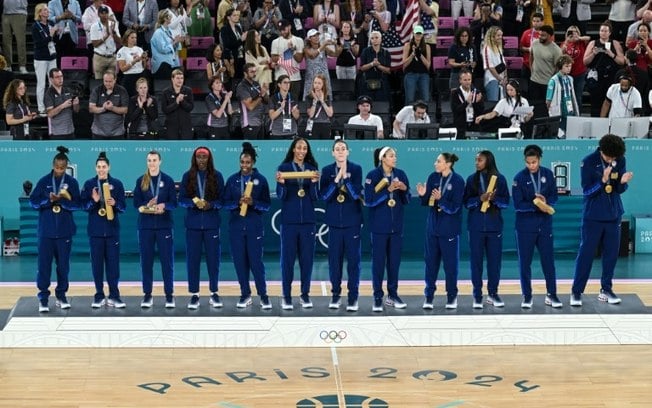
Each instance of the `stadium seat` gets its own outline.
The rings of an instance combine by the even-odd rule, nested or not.
[[[470,27],[471,21],[472,21],[472,17],[468,17],[464,16],[465,17],[459,17],[457,20],[457,28],[464,27]]]
[[[87,57],[70,56],[72,57],[61,57],[61,71],[88,71],[89,61]]]
[[[448,50],[452,45],[454,41],[454,37],[452,36],[439,36],[436,40],[436,47],[435,54],[438,55],[448,55]]]
[[[453,35],[455,30],[455,20],[451,17],[439,17],[438,22],[439,23],[438,28],[438,35],[440,36],[444,35],[448,36],[449,35]]]
[[[191,43],[190,48],[193,49],[207,50],[215,41],[214,37],[191,37]]]

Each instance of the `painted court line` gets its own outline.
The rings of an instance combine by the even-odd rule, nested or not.
[[[341,375],[337,353],[335,346],[330,346],[334,372],[334,376],[335,380],[338,399],[338,404],[340,408],[346,408],[345,401],[344,393],[342,383]]]

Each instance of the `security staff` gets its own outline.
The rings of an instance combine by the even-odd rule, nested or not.
[[[318,165],[312,154],[308,141],[303,138],[296,138],[292,142],[284,160],[278,168],[276,176],[277,185],[276,192],[282,204],[281,221],[281,265],[283,293],[282,308],[286,310],[292,310],[291,287],[294,276],[294,265],[298,256],[301,278],[301,290],[300,303],[303,308],[309,308],[313,306],[309,296],[315,248],[315,237],[316,219],[314,210],[319,191],[319,180]],[[283,172],[300,172],[311,171],[315,173],[312,178],[302,178],[286,180],[283,176]]]
[[[99,153],[95,168],[97,175],[85,182],[81,192],[81,206],[88,214],[87,234],[89,238],[92,273],[96,290],[91,308],[99,308],[105,305],[117,308],[123,308],[127,305],[121,300],[118,286],[120,275],[120,226],[117,214],[125,212],[125,195],[123,183],[109,174],[110,168],[110,163],[104,151]],[[107,301],[103,288],[105,272],[109,291],[109,296]],[[106,189],[104,184],[108,184],[108,195]]]
[[[345,257],[347,262],[348,288],[347,311],[358,311],[358,294],[361,266],[361,242],[362,208],[361,200],[362,186],[362,167],[348,160],[349,152],[347,143],[341,139],[334,143],[332,151],[335,162],[323,168],[320,183],[320,196],[326,202],[325,221],[329,231],[328,238],[328,258],[332,297],[328,307],[332,309],[338,309],[341,303],[341,287],[343,272],[343,264]]]
[[[387,287],[388,295],[385,301],[386,305],[399,309],[406,308],[406,304],[398,295],[398,277],[401,258],[405,206],[409,204],[411,197],[408,178],[403,170],[396,168],[397,154],[389,145],[374,150],[374,169],[367,174],[364,184],[364,194],[365,206],[369,207],[369,225],[371,232],[372,254],[372,279],[374,300],[372,312],[383,312],[383,294],[382,284],[386,265],[387,267]]]
[[[72,211],[79,209],[80,192],[78,182],[71,176],[65,173],[69,162],[67,154],[69,150],[62,146],[58,146],[56,155],[53,160],[52,171],[39,180],[30,196],[30,203],[33,208],[39,211],[37,235],[38,239],[38,259],[37,282],[39,305],[39,312],[49,312],[48,300],[50,293],[49,289],[52,270],[52,260],[56,262],[57,284],[55,290],[56,306],[66,310],[71,307],[66,297],[66,293],[69,287],[70,254],[72,243],[72,238],[76,232],[76,227],[73,217]]]
[[[218,287],[221,247],[220,242],[220,216],[219,212],[224,186],[224,180],[222,174],[215,169],[212,153],[207,147],[201,146],[194,150],[191,160],[191,168],[183,175],[179,190],[179,205],[186,209],[185,221],[186,233],[186,264],[188,280],[188,287],[191,297],[187,307],[192,310],[198,309],[200,304],[199,294],[200,290],[200,267],[203,247],[205,254],[211,295],[209,299],[209,305],[213,307],[222,307],[222,302],[218,294]]]
[[[257,154],[255,148],[248,142],[244,142],[242,151],[240,155],[240,171],[230,176],[226,182],[223,203],[223,208],[230,211],[229,226],[229,234],[232,258],[240,287],[241,295],[236,307],[245,308],[252,303],[249,277],[251,272],[253,276],[257,292],[260,297],[260,305],[264,311],[272,308],[267,292],[265,274],[265,266],[263,262],[263,242],[264,234],[263,215],[270,210],[271,202],[268,181],[254,166],[256,162]]]
[[[429,207],[427,215],[424,257],[425,265],[425,299],[423,309],[434,309],[434,294],[436,290],[436,281],[442,260],[446,278],[446,288],[447,296],[446,309],[457,309],[457,296],[458,290],[457,283],[459,268],[459,236],[461,232],[462,216],[462,208],[464,192],[464,179],[458,174],[453,171],[453,167],[458,158],[455,154],[447,153],[442,153],[437,158],[434,164],[435,170],[428,178],[426,184],[418,183],[417,189],[422,205]]]
[[[551,170],[540,166],[542,151],[538,145],[527,145],[524,151],[526,167],[513,178],[512,195],[516,212],[516,218],[515,225],[521,284],[523,299],[521,308],[532,308],[531,265],[535,246],[538,250],[546,283],[547,294],[545,298],[545,304],[556,308],[563,307],[556,294],[556,272],[554,262],[552,222],[552,215],[534,204],[535,200],[553,208],[558,198],[554,176]]]
[[[483,282],[482,278],[484,258],[486,253],[487,271],[487,282],[488,292],[487,303],[496,307],[503,307],[504,303],[497,292],[500,278],[503,244],[503,223],[502,210],[508,207],[510,197],[505,177],[498,171],[493,153],[487,150],[483,150],[477,154],[475,160],[476,172],[468,177],[465,188],[464,204],[468,211],[468,217],[467,228],[469,233],[471,278],[473,286],[473,309],[479,309],[483,308],[482,290]],[[492,176],[496,177],[493,189],[489,191]]]
[[[583,215],[580,246],[576,260],[575,272],[570,302],[571,306],[582,306],[581,296],[584,291],[590,274],[594,256],[598,245],[602,245],[602,266],[601,287],[598,299],[609,304],[618,304],[622,300],[612,291],[612,280],[619,250],[621,226],[621,219],[624,212],[621,196],[627,189],[634,173],[626,171],[625,143],[619,136],[608,134],[601,138],[598,149],[584,158],[582,162],[581,173],[581,180],[584,196]]]

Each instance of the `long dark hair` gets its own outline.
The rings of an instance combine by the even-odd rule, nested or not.
[[[205,196],[204,198],[208,201],[217,199],[217,178],[213,160],[213,156],[209,148],[201,146],[194,149],[191,159],[191,165],[188,176],[188,183],[186,189],[186,194],[191,197],[196,196],[198,192],[197,173],[199,170],[196,159],[196,152],[202,149],[208,151],[208,158],[206,170]]]
[[[294,153],[293,151],[299,141],[304,141],[307,146],[307,152],[303,162],[305,162],[312,165],[318,169],[318,164],[313,155],[309,141],[306,138],[298,137],[293,140],[283,161],[283,163],[291,163],[294,158]]]
[[[262,44],[256,43],[256,34],[258,31],[254,29],[250,29],[247,33],[247,37],[245,41],[245,52],[250,52],[255,58],[265,55]]]
[[[478,171],[474,174],[472,188],[474,193],[481,193],[480,178],[483,172],[487,174],[487,180],[493,175],[499,176],[499,172],[496,164],[495,157],[491,151],[487,150],[482,150],[477,154],[485,158],[485,167],[482,171]]]

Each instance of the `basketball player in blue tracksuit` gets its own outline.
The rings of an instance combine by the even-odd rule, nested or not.
[[[185,221],[186,233],[186,262],[188,281],[188,287],[191,297],[187,307],[192,310],[199,308],[200,302],[199,296],[200,286],[200,267],[203,247],[205,254],[211,295],[209,299],[209,305],[213,307],[222,307],[222,302],[218,294],[219,271],[221,250],[220,239],[220,216],[219,212],[224,186],[224,180],[222,174],[215,169],[212,154],[208,148],[203,146],[195,149],[191,159],[191,168],[183,175],[179,190],[179,205],[186,209]]]
[[[118,214],[124,212],[126,207],[124,187],[121,181],[110,176],[110,163],[105,152],[101,152],[96,160],[96,176],[86,181],[81,192],[81,204],[83,209],[88,212],[88,218],[87,233],[89,238],[91,263],[92,272],[96,290],[91,308],[99,308],[105,305],[118,308],[123,308],[127,305],[121,300],[118,286],[120,275],[120,227]],[[105,273],[109,291],[108,301],[106,298],[103,287]],[[108,197],[104,197],[104,183],[108,183],[110,193]],[[107,216],[112,210],[114,219],[109,220]]]
[[[598,149],[584,158],[582,162],[581,179],[584,197],[583,216],[581,231],[581,240],[576,262],[575,273],[570,302],[572,306],[581,306],[581,296],[585,289],[590,273],[595,252],[599,244],[602,244],[602,266],[601,287],[598,299],[611,304],[618,304],[622,300],[612,291],[612,281],[620,244],[620,227],[622,216],[624,212],[621,196],[627,189],[634,173],[626,171],[625,142],[618,136],[609,134],[601,138]]]
[[[434,165],[436,170],[431,173],[425,185],[421,183],[417,184],[417,191],[420,197],[422,205],[429,207],[426,223],[426,231],[424,257],[425,263],[425,299],[423,309],[434,309],[434,294],[436,290],[436,281],[442,260],[446,278],[446,288],[447,296],[446,309],[457,309],[457,296],[458,290],[457,283],[459,268],[459,237],[461,232],[462,216],[462,207],[464,191],[464,179],[453,171],[453,167],[458,158],[455,154],[443,153],[438,156]]]
[[[261,308],[267,310],[272,308],[267,292],[263,254],[264,233],[263,216],[270,209],[271,201],[268,181],[254,166],[256,162],[257,152],[249,142],[244,142],[242,152],[240,156],[240,171],[230,176],[226,182],[223,203],[223,208],[230,211],[229,226],[229,231],[231,254],[240,287],[241,295],[237,304],[237,308],[245,308],[251,304],[250,271],[253,276],[257,292],[260,297]],[[250,181],[252,189],[250,195],[246,195],[247,185]],[[244,204],[248,206],[245,214],[240,215]]]
[[[315,231],[316,219],[314,211],[315,203],[318,198],[319,188],[318,184],[319,180],[318,165],[314,158],[308,142],[305,138],[295,138],[292,143],[284,160],[278,168],[276,176],[277,184],[276,193],[282,204],[281,221],[281,257],[282,289],[283,295],[282,306],[283,310],[292,310],[291,287],[294,276],[294,264],[298,256],[301,278],[301,295],[300,300],[302,308],[309,308],[313,306],[309,296],[315,248]],[[282,172],[299,172],[302,171],[314,171],[316,175],[311,179],[306,178],[285,180],[282,176]]]
[[[358,311],[358,296],[361,264],[361,243],[362,205],[361,201],[362,183],[362,170],[360,166],[347,160],[349,153],[347,142],[340,139],[333,144],[333,156],[336,162],[323,168],[320,183],[321,188],[320,195],[326,203],[325,216],[325,222],[329,227],[328,242],[329,274],[332,287],[332,298],[328,308],[336,309],[340,307],[341,287],[343,272],[343,264],[345,257],[347,261],[348,290],[347,311]]]
[[[171,211],[177,207],[177,195],[173,179],[168,175],[160,171],[161,159],[160,153],[151,150],[147,156],[147,169],[144,175],[138,178],[134,190],[133,205],[139,210],[138,221],[138,236],[144,296],[140,306],[147,309],[153,306],[152,288],[153,280],[154,247],[157,246],[161,266],[166,300],[165,308],[175,308],[174,291],[174,270],[173,220]]]
[[[49,287],[51,282],[52,260],[56,262],[57,285],[55,289],[56,305],[62,309],[71,308],[66,296],[69,285],[70,256],[73,236],[76,232],[72,211],[79,209],[80,192],[78,182],[72,177],[66,173],[69,161],[67,155],[69,149],[59,145],[58,151],[53,160],[52,171],[40,179],[30,195],[30,203],[33,208],[39,211],[38,224],[38,261],[37,282],[39,305],[39,312],[49,312],[48,300],[50,294]]]
[[[542,268],[546,283],[547,294],[545,298],[545,304],[555,308],[563,307],[556,294],[556,272],[554,262],[552,222],[552,216],[535,205],[532,201],[537,197],[544,203],[552,207],[556,204],[558,197],[555,180],[551,170],[540,166],[542,151],[538,145],[527,145],[524,151],[526,167],[513,178],[512,195],[516,212],[515,229],[516,233],[522,294],[523,294],[522,308],[532,308],[531,265],[535,246],[538,249]]]
[[[505,177],[498,172],[494,156],[489,150],[483,150],[477,154],[475,160],[476,172],[468,177],[465,188],[464,204],[468,211],[467,229],[469,233],[471,278],[473,286],[473,308],[482,309],[483,264],[486,253],[488,294],[487,303],[502,308],[504,304],[498,293],[501,269],[503,244],[503,223],[502,210],[508,207],[510,198],[509,191]],[[492,192],[487,192],[492,176],[496,176],[495,186]],[[483,203],[487,203],[486,212],[481,211]]]
[[[385,304],[398,308],[403,308],[407,306],[399,296],[398,291],[399,270],[401,258],[404,218],[404,207],[409,204],[411,197],[408,178],[403,170],[396,168],[396,151],[390,147],[386,146],[374,150],[374,169],[367,174],[364,187],[364,196],[365,204],[369,209],[369,224],[371,232],[372,256],[372,278],[374,302],[372,312],[383,312],[383,291],[382,284],[386,265],[387,267],[387,288],[388,294]]]

